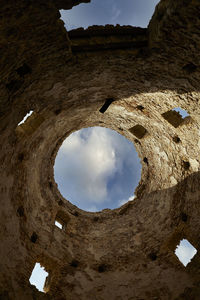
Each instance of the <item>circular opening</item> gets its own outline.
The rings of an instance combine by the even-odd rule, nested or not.
[[[123,136],[113,130],[101,127],[92,127],[79,130],[73,133],[64,141],[57,154],[54,167],[54,175],[60,191],[65,198],[78,207],[87,211],[99,211],[106,208],[113,209],[119,207],[128,201],[134,199],[134,192],[139,182],[141,175],[141,164],[133,143],[128,140]]]

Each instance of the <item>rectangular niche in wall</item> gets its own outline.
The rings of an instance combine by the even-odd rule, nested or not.
[[[188,263],[190,263],[192,258],[196,255],[197,251],[195,247],[186,239],[182,239],[177,247],[176,246],[175,254],[183,265],[186,267]]]
[[[133,127],[128,130],[139,139],[141,139],[147,134],[147,130],[141,125],[138,124]]]
[[[162,114],[163,118],[166,120],[172,125],[176,128],[180,125],[182,124],[186,117],[189,117],[189,114],[184,110],[179,107],[175,108]]]
[[[55,219],[55,223],[54,223],[56,227],[58,227],[60,229],[65,231],[67,226],[67,224],[69,221],[69,217],[66,213],[62,211],[58,211],[56,216]]]
[[[45,120],[43,116],[41,116],[43,115],[33,111],[29,111],[29,113],[27,113],[21,122],[19,122],[17,127],[16,128],[16,133],[20,134],[24,134],[28,136],[34,133],[37,129],[43,122]]]
[[[104,113],[115,100],[112,98],[107,98],[105,102],[99,111],[102,113]]]

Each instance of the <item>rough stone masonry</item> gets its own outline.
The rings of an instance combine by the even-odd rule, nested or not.
[[[67,32],[60,17],[59,9],[68,9],[82,1],[72,0],[0,0],[0,171],[0,201],[1,205],[0,226],[0,300],[31,300],[35,299],[74,300],[200,300],[200,203],[200,166],[200,17],[200,0],[161,0],[158,5],[147,29],[136,28],[129,26],[93,26],[86,30],[80,29]],[[53,167],[56,154],[63,140],[72,132],[88,126],[102,126],[110,128],[122,134],[134,143],[142,163],[142,177],[136,192],[137,198],[117,209],[93,213],[82,211],[61,196],[54,180]],[[173,252],[182,238],[186,238],[199,251],[185,268]],[[45,284],[45,293],[40,292],[28,282],[36,261],[41,264],[49,274]],[[188,111],[189,117],[183,118],[173,110],[176,106]],[[31,109],[35,112],[21,125],[17,125]],[[55,226],[56,219],[64,225],[62,230]]]

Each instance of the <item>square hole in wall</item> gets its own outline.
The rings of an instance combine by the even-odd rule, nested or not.
[[[63,229],[63,224],[60,224],[62,223],[56,220],[55,221],[55,226],[56,226],[61,229]]]
[[[69,218],[68,214],[66,214],[63,210],[62,212],[61,210],[57,212],[54,223],[55,226],[64,231],[66,231],[68,222],[69,222]]]
[[[182,264],[186,267],[188,263],[190,263],[192,258],[196,255],[197,251],[195,247],[186,239],[184,239],[180,241],[179,245],[177,245],[175,252],[176,255]]]
[[[187,111],[180,108],[180,107],[176,107],[178,108],[175,108],[162,114],[163,118],[166,120],[172,125],[176,128],[183,122],[186,117],[189,117],[189,115]]]
[[[41,266],[40,263],[37,262],[35,265],[30,278],[29,280],[32,285],[35,285],[38,290],[42,292],[47,292],[46,288],[45,290],[46,280],[49,274],[43,269],[45,268]]]
[[[147,130],[141,125],[138,124],[133,127],[128,130],[139,139],[141,139],[147,134]]]

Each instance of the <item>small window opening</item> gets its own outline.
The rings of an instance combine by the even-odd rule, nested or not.
[[[31,237],[31,241],[32,243],[36,243],[36,242],[38,238],[38,236],[34,231]]]
[[[46,279],[48,275],[48,272],[45,271],[43,266],[40,265],[40,263],[36,263],[31,275],[31,276],[29,280],[31,284],[36,286],[36,287],[39,291],[43,292],[46,292],[46,288],[45,291],[44,291],[45,283]]]
[[[188,218],[188,215],[186,213],[182,212],[181,215],[181,219],[183,222],[187,222]]]
[[[144,162],[145,163],[148,165],[148,158],[146,157],[145,156],[143,160]]]
[[[79,215],[78,211],[73,211],[72,214],[76,217],[80,216]]]
[[[107,271],[107,266],[104,264],[102,264],[98,266],[98,271],[99,273],[103,273],[103,272]]]
[[[59,200],[58,204],[59,206],[63,206],[64,204],[62,200]]]
[[[181,240],[179,245],[176,248],[175,253],[178,258],[182,264],[186,267],[188,263],[190,263],[192,258],[196,255],[197,251],[195,247],[186,239],[182,239],[184,240]]]
[[[25,116],[22,121],[18,123],[18,126],[22,124],[26,121],[28,117],[30,117],[33,112],[31,109]]]
[[[66,213],[62,211],[58,211],[56,216],[55,219],[55,223],[54,223],[56,227],[60,228],[62,230],[66,230],[67,226],[67,224],[69,221],[69,217]]]
[[[190,167],[190,163],[187,161],[182,161],[183,167],[186,171],[189,170]]]
[[[19,153],[18,155],[18,159],[21,163],[24,159],[24,153]]]
[[[176,143],[180,143],[181,141],[181,140],[178,136],[174,136],[173,139],[174,142]]]
[[[59,221],[55,220],[55,226],[56,226],[61,229],[63,229],[63,226]]]
[[[106,100],[104,104],[99,111],[102,113],[104,113],[112,103],[113,101],[114,103],[114,99],[113,98],[110,98],[106,99]]]
[[[71,261],[70,266],[76,268],[78,267],[79,263],[79,261],[78,261],[74,259],[74,260]]]
[[[175,108],[162,114],[162,115],[164,118],[166,120],[172,125],[176,128],[182,123],[185,118],[189,116],[188,112],[187,111],[180,108],[181,107],[176,107],[178,108]]]
[[[157,258],[157,254],[153,252],[152,251],[149,255],[149,258],[153,261],[155,261]]]
[[[62,110],[60,108],[54,111],[55,115],[59,115],[60,114]]]
[[[141,111],[145,110],[143,109],[145,108],[141,105],[138,105],[136,108]]]
[[[93,219],[94,222],[98,222],[99,221],[99,217],[97,216],[96,215]]]
[[[183,69],[186,73],[190,74],[196,71],[197,70],[197,66],[191,62],[192,63],[189,63],[184,66],[183,65]]]
[[[23,217],[24,215],[24,208],[25,207],[21,206],[20,207],[19,206],[17,210],[17,214],[19,217]]]
[[[53,186],[53,184],[50,180],[49,182],[49,186],[52,190]]]
[[[25,63],[23,65],[16,70],[17,74],[21,77],[25,77],[24,76],[31,73],[32,71],[30,67]]]
[[[142,125],[137,125],[133,127],[128,130],[139,139],[141,139],[146,135],[147,131]]]

